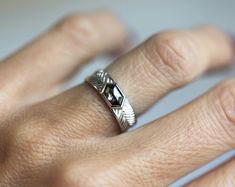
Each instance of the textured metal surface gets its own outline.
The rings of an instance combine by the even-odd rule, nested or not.
[[[133,126],[136,122],[136,117],[134,111],[125,95],[117,84],[108,74],[105,70],[99,70],[85,80],[98,91],[105,101],[113,113],[122,131],[126,131],[129,127]],[[113,104],[113,100],[117,101],[117,96],[118,96],[120,103],[115,105]],[[115,93],[111,92],[111,91],[113,87],[116,91],[116,96]],[[104,93],[107,87],[111,87],[108,89],[108,93]],[[110,94],[110,97],[106,96]]]

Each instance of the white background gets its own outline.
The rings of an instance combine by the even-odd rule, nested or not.
[[[119,15],[127,24],[133,30],[137,33],[138,37],[137,43],[139,43],[151,34],[159,31],[171,28],[188,28],[196,25],[207,24],[213,24],[230,33],[235,35],[235,0],[177,0],[173,1],[167,0],[162,1],[158,0],[112,0],[85,0],[42,0],[38,1],[34,0],[0,0],[0,58],[2,59],[29,41],[47,28],[58,19],[74,11],[90,11],[98,9],[111,9]],[[186,87],[169,95],[155,106],[144,116],[140,118],[138,126],[146,122],[157,118],[177,108],[190,101],[204,92],[220,81],[224,79],[235,75],[235,68],[231,68],[218,74],[214,73],[206,76]],[[189,180],[207,170],[215,166],[222,161],[235,156],[235,150],[234,150],[206,166],[196,171],[192,174],[171,185],[173,187],[180,186]],[[81,71],[81,74],[70,84],[74,85],[82,81],[85,75],[91,72],[98,67],[102,67],[112,60],[108,58],[98,58],[94,64]]]

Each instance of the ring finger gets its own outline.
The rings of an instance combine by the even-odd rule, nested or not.
[[[186,84],[208,69],[215,68],[230,63],[233,56],[233,50],[230,39],[226,35],[215,29],[211,28],[199,28],[189,31],[172,31],[159,34],[152,37],[128,54],[118,60],[106,69],[119,85],[127,96],[137,115],[139,115],[150,107],[164,95],[176,88]],[[73,135],[86,134],[101,134],[107,136],[120,132],[119,128],[111,113],[101,98],[94,91],[89,85],[83,84],[58,96],[43,104],[44,109],[50,118],[65,122]],[[64,123],[62,126],[65,127]]]

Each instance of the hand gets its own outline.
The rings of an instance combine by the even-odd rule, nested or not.
[[[222,83],[204,95],[185,106],[139,129],[121,134],[118,125],[113,116],[101,97],[86,82],[67,91],[63,92],[63,85],[74,72],[97,54],[120,50],[126,45],[127,37],[124,27],[117,19],[108,13],[98,13],[94,14],[82,14],[70,16],[59,23],[53,28],[13,55],[3,61],[0,65],[0,83],[1,87],[0,100],[0,187],[78,187],[143,186],[147,187],[166,186],[186,174],[225,152],[235,147],[235,110],[234,106],[235,92],[235,80],[229,80]],[[204,27],[190,30],[172,31],[163,32],[151,37],[138,47],[117,60],[106,69],[119,85],[127,96],[137,115],[142,114],[162,97],[173,90],[190,82],[204,72],[208,70],[224,66],[232,61],[234,51],[231,40],[223,33],[214,28]],[[188,186],[234,186],[235,160],[231,161],[194,182]]]

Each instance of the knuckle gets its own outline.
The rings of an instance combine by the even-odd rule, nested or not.
[[[50,132],[47,130],[41,125],[37,125],[37,127],[33,126],[29,124],[23,124],[25,125],[20,125],[13,130],[11,128],[8,152],[9,155],[12,155],[13,158],[17,157],[21,157],[24,162],[30,164],[28,165],[37,164],[38,166],[41,162],[49,161],[51,158],[50,154],[51,155],[56,151],[57,143],[58,143],[54,136],[52,136]]]
[[[65,35],[66,38],[70,41],[76,44],[76,45],[80,43],[82,44],[86,44],[91,41],[95,40],[98,36],[98,33],[94,31],[98,30],[97,29],[95,23],[91,17],[84,15],[79,15],[76,14],[68,16],[58,23],[56,27],[59,31],[60,32]]]
[[[79,186],[86,187],[97,187],[97,181],[93,176],[92,178],[89,172],[88,174],[85,170],[85,169],[82,171],[78,171],[81,169],[75,168],[77,167],[70,165],[68,165],[62,168],[54,179],[52,183],[53,185],[51,186],[62,187],[75,187]]]
[[[215,91],[217,99],[211,102],[215,103],[215,108],[217,111],[216,110],[215,114],[218,120],[217,121],[218,131],[222,137],[223,141],[228,144],[234,146],[235,132],[235,80],[226,80],[221,83],[216,87],[216,91]]]
[[[180,86],[192,80],[193,76],[192,71],[198,65],[194,62],[198,61],[198,51],[195,50],[199,47],[196,47],[197,43],[190,33],[185,31],[186,32],[167,32],[155,35],[149,39],[145,47],[146,50],[145,55],[150,63],[159,71],[165,75],[168,80],[175,86]]]
[[[115,165],[112,164],[114,167],[110,168],[110,165],[105,165],[108,163],[103,163],[101,160],[101,162],[94,158],[90,160],[89,158],[85,160],[80,160],[78,164],[73,161],[69,163],[64,164],[60,169],[56,169],[56,176],[52,182],[52,186],[69,187],[75,187],[79,186],[86,187],[110,186],[122,186],[126,186],[125,182],[118,182],[121,176],[122,178],[122,173],[118,172],[117,169],[115,169]],[[109,177],[107,177],[107,173],[108,173]]]

